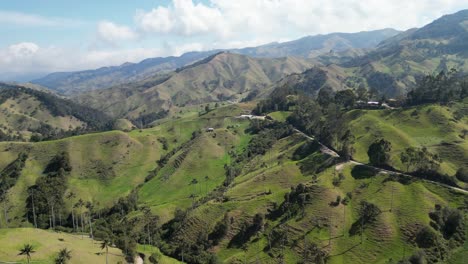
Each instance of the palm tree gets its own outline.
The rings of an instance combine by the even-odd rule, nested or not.
[[[72,215],[72,221],[73,227],[73,231],[76,232],[75,223],[75,219],[74,210],[75,206],[73,206],[71,211]],[[75,193],[71,192],[70,191],[66,197],[68,200],[73,201],[73,200],[76,196]]]
[[[101,243],[101,249],[106,249],[106,264],[108,264],[108,252],[109,246],[113,245],[112,244],[112,242],[108,239],[104,239]]]
[[[36,252],[32,249],[34,249],[34,246],[30,244],[25,244],[20,250],[20,251],[18,255],[26,255],[27,259],[27,263],[30,263],[31,259],[31,254]]]
[[[60,250],[57,257],[56,256],[55,263],[58,264],[66,264],[71,258],[71,251],[66,248],[64,248]]]

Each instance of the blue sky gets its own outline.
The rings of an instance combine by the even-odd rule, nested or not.
[[[140,0],[136,1],[120,0],[82,0],[78,1],[64,0],[17,0],[0,2],[0,79],[14,80],[55,71],[65,71],[86,69],[119,64],[129,61],[136,62],[149,57],[177,55],[194,50],[206,50],[218,48],[235,48],[258,45],[276,41],[292,40],[303,36],[336,32],[353,32],[391,27],[402,30],[422,26],[441,16],[468,7],[468,0],[411,0],[401,1],[379,0],[200,0]]]

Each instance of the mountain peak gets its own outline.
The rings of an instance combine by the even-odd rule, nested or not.
[[[429,24],[423,27],[412,34],[411,39],[446,39],[454,37],[460,37],[461,34],[465,35],[468,34],[468,9],[462,10],[453,14],[445,15]]]

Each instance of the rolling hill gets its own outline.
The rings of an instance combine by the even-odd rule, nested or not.
[[[151,128],[126,132],[104,132],[39,143],[0,142],[0,170],[14,162],[19,153],[27,153],[27,158],[15,185],[7,193],[8,227],[31,226],[24,218],[27,189],[41,178],[54,156],[64,151],[68,154],[71,166],[66,193],[74,192],[77,196],[66,201],[63,210],[68,214],[74,203],[81,199],[94,205],[95,226],[100,224],[99,215],[118,201],[136,192],[138,208],[121,217],[122,221],[132,221],[131,229],[139,230],[143,215],[142,208],[149,208],[159,219],[157,226],[161,235],[158,245],[164,253],[191,263],[203,263],[200,259],[210,252],[217,255],[217,260],[226,263],[251,262],[274,263],[281,258],[287,263],[303,261],[307,263],[319,253],[327,259],[328,263],[363,262],[381,263],[403,260],[422,251],[428,259],[461,260],[463,256],[457,236],[443,237],[437,230],[430,227],[432,215],[437,213],[435,205],[455,209],[464,207],[467,195],[418,179],[400,179],[384,173],[369,171],[351,163],[342,163],[319,151],[317,144],[281,125],[263,127],[235,117],[253,108],[252,104],[222,106],[200,116],[196,109],[178,118],[170,118]],[[434,106],[404,110],[377,110],[348,113],[348,122],[356,134],[356,157],[365,162],[363,151],[374,136],[384,134],[388,136],[398,152],[398,146],[427,146],[443,155],[444,164],[441,169],[452,175],[454,167],[464,162],[462,157],[448,153],[439,142],[453,143],[466,120],[453,123],[451,114],[458,106],[448,109]],[[355,230],[359,223],[363,202],[370,203],[378,208],[376,217],[364,226],[362,235]],[[438,240],[436,244],[427,246],[415,238],[428,228]],[[396,123],[416,130],[405,129],[406,133],[394,133]],[[133,234],[141,244],[147,239],[136,230]],[[227,223],[227,230],[217,232],[219,223]],[[76,250],[91,251],[76,243]],[[205,127],[213,127],[215,132],[206,132]],[[146,252],[142,246],[137,246],[137,252]],[[5,223],[4,213],[0,215],[0,223]],[[372,133],[362,132],[368,125]],[[436,116],[440,122],[429,122]],[[444,133],[446,129],[454,130],[450,134]],[[410,114],[415,110],[419,112],[418,116]],[[423,137],[418,132],[427,130]],[[305,197],[303,203],[296,197]],[[22,229],[9,229],[14,233]],[[0,252],[0,259],[7,257]]]
[[[139,82],[116,86],[111,88],[92,91],[78,95],[74,99],[81,104],[90,106],[100,110],[114,117],[124,117],[133,119],[143,115],[168,110],[172,108],[213,102],[232,101],[238,101],[246,97],[251,93],[259,92],[273,84],[284,76],[293,73],[301,72],[312,66],[313,62],[303,59],[289,57],[285,58],[271,59],[254,58],[227,52],[222,52],[211,56],[194,64],[179,69],[163,76],[158,76]]]
[[[0,133],[3,140],[7,139],[12,140],[29,140],[33,134],[37,139],[42,138],[52,138],[62,134],[84,131],[93,131],[105,129],[109,125],[110,120],[107,116],[96,110],[88,107],[82,106],[63,98],[56,96],[49,92],[45,92],[38,89],[32,89],[21,86],[0,83]]]

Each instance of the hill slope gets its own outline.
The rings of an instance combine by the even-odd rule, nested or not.
[[[176,69],[193,63],[220,51],[214,49],[213,51],[197,52],[192,52],[186,53],[179,57],[151,58],[142,61],[138,63],[126,63],[119,66],[104,67],[99,69],[73,72],[64,72],[52,73],[46,76],[32,81],[33,83],[41,85],[63,94],[74,94],[86,91],[105,88],[125,83],[140,81],[158,73],[162,73]],[[281,43],[273,43],[256,47],[230,50],[232,52],[253,57],[274,58],[293,56],[307,58],[313,58],[325,53],[334,52],[343,52],[349,50],[356,50],[353,56],[363,53],[357,49],[364,49],[373,48],[382,41],[399,33],[399,31],[391,29],[385,29],[372,31],[353,33],[335,33],[324,35],[308,36],[297,40]]]
[[[160,72],[167,72],[194,62],[212,54],[217,51],[211,51],[207,52],[195,52],[187,53],[179,57],[151,58],[146,59],[138,63],[127,63],[117,66],[103,67],[95,70],[91,70],[72,72],[62,72],[52,73],[44,77],[30,81],[33,83],[41,85],[63,94],[74,94],[85,91],[105,88],[124,83],[142,80]]]
[[[369,85],[387,94],[392,96],[404,93],[414,86],[416,79],[421,76],[430,73],[442,71],[449,71],[452,67],[464,73],[468,72],[467,62],[468,58],[468,48],[465,44],[468,38],[468,10],[463,10],[453,14],[444,16],[425,26],[419,29],[413,29],[403,33],[381,43],[376,50],[372,51],[365,55],[347,62],[343,66],[347,67],[353,75],[361,76],[366,80]],[[376,80],[381,80],[380,86],[384,86],[383,90],[376,85],[372,85],[371,82]]]
[[[285,75],[297,72],[301,72],[312,66],[312,63],[306,60],[291,57],[275,59],[269,59],[251,58],[246,56],[230,53],[218,53],[197,63],[181,68],[170,74],[163,76],[148,79],[144,81],[81,94],[75,98],[79,103],[96,108],[114,117],[120,117],[137,118],[138,116],[170,109],[172,107],[192,105],[213,102],[219,102],[229,100],[236,101],[246,97],[251,92],[260,91],[270,86]]]
[[[268,126],[235,117],[250,109],[250,105],[233,105],[219,108],[200,116],[195,111],[179,119],[170,119],[157,126],[140,131],[99,133],[40,143],[0,143],[0,170],[16,159],[18,153],[25,152],[28,156],[17,182],[7,193],[9,226],[31,226],[31,222],[24,221],[27,188],[44,176],[43,171],[54,156],[64,150],[68,153],[71,167],[66,193],[73,192],[77,196],[65,201],[64,212],[68,215],[74,203],[80,199],[93,204],[95,226],[99,226],[107,208],[134,191],[138,208],[119,218],[131,221],[132,237],[141,242],[145,241],[145,229],[141,229],[144,207],[159,217],[155,235],[160,234],[159,244],[164,253],[192,263],[207,263],[203,257],[210,252],[215,253],[219,260],[226,263],[249,262],[277,263],[279,258],[290,264],[301,261],[308,263],[319,253],[327,257],[328,263],[342,263],[349,260],[355,263],[385,263],[391,260],[401,260],[423,250],[429,259],[447,258],[459,251],[460,242],[453,237],[443,237],[437,230],[430,228],[430,213],[436,213],[435,205],[463,208],[466,196],[434,184],[419,180],[393,178],[389,175],[366,171],[350,163],[336,165],[333,158],[320,152],[317,144],[281,125]],[[438,116],[447,109],[434,108],[428,113],[427,108],[419,109],[421,115],[418,119],[408,114],[399,115],[380,110],[359,113],[349,112],[348,120],[356,133],[356,142],[366,147],[368,132],[361,132],[373,115],[384,117],[380,123],[390,125],[398,120],[404,124],[426,120],[426,115]],[[363,227],[363,236],[358,231],[362,202],[371,203],[379,209],[374,219]],[[439,244],[427,247],[414,239],[426,226],[438,237]],[[458,130],[449,135],[433,133],[427,137],[429,143],[452,139]],[[408,131],[402,142],[416,145],[427,142]],[[445,129],[446,121],[431,123],[435,131]],[[378,134],[384,133],[383,124],[370,129]],[[227,231],[216,231],[222,223],[226,223]],[[206,132],[205,127],[214,127],[214,132]],[[4,214],[0,214],[0,223],[5,223]],[[358,158],[362,148],[356,145]],[[444,170],[451,171],[451,166],[442,166]],[[399,143],[393,142],[397,151]]]
[[[48,138],[72,131],[91,131],[104,129],[110,120],[107,116],[98,111],[88,107],[82,106],[63,98],[58,97],[53,94],[20,86],[4,84],[0,83],[0,128],[1,140],[23,139],[28,140],[33,133],[40,138]]]

